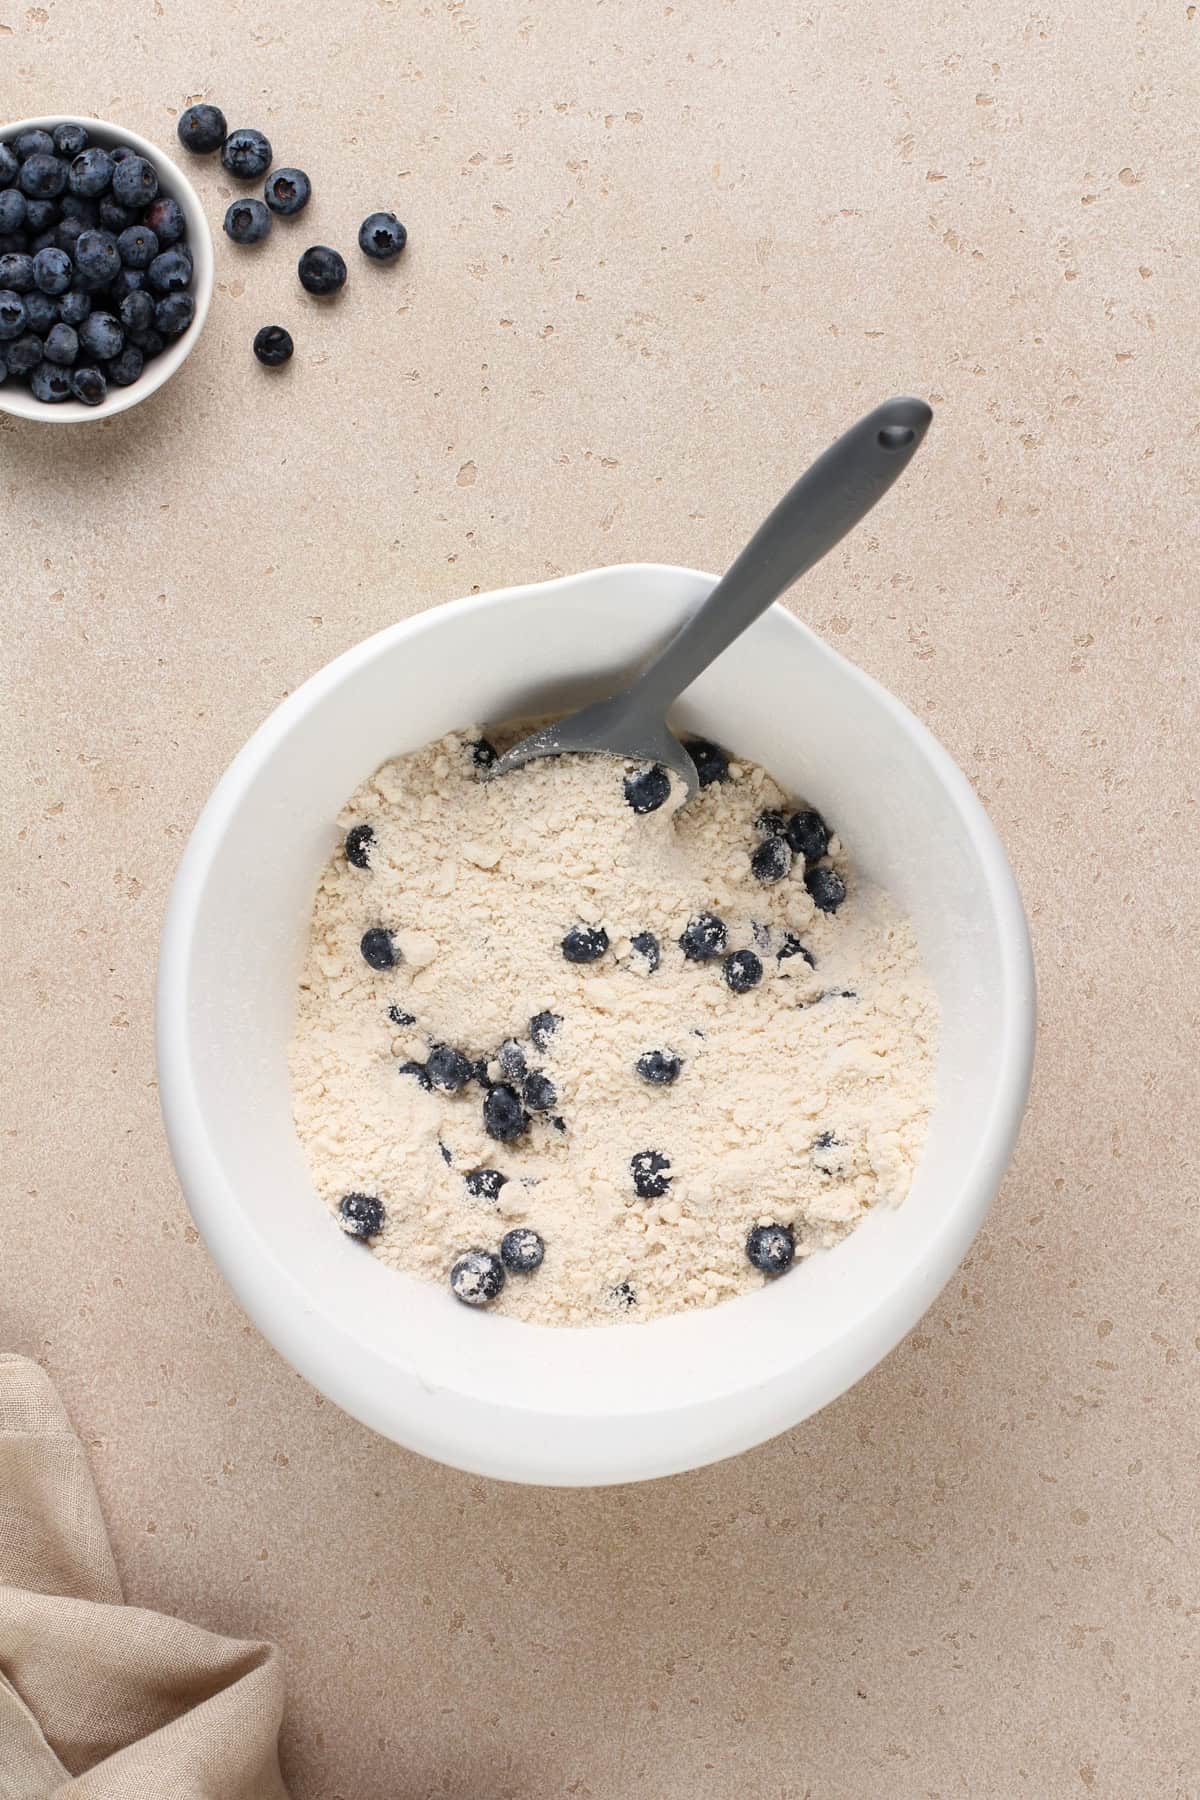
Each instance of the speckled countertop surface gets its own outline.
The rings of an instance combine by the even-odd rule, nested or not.
[[[301,1799],[843,1800],[1197,1795],[1197,843],[1195,725],[1197,27],[1191,5],[846,3],[397,0],[225,0],[219,11],[171,0],[86,0],[0,0],[0,94],[11,117],[83,105],[167,145],[184,97],[207,93],[314,177],[311,213],[255,254],[222,243],[211,323],[180,378],[123,419],[64,431],[0,420],[3,647],[3,1343],[46,1364],[90,1449],[129,1597],[232,1633],[275,1636],[288,1658],[287,1774]],[[807,618],[925,717],[973,778],[1007,842],[1033,919],[1043,1015],[1033,1104],[1010,1178],[968,1263],[918,1330],[854,1392],[780,1441],[718,1468],[637,1489],[556,1495],[472,1480],[401,1453],[323,1403],[243,1321],[189,1223],[161,1136],[152,1058],[151,987],[164,896],[192,821],[221,768],[279,699],[336,652],[389,621],[468,591],[628,558],[721,567],[806,460],[861,408],[903,388],[935,398],[936,427],[902,490],[796,592]],[[295,286],[292,255],[312,240],[346,247],[352,283],[323,311]],[[366,269],[351,232],[374,206],[396,207],[412,234],[402,266]],[[281,380],[252,363],[253,330],[276,319],[292,326],[298,355]],[[197,183],[220,221],[220,170],[202,164]]]

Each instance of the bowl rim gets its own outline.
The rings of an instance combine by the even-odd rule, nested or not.
[[[496,1434],[486,1424],[501,1408],[457,1391],[452,1421],[417,1406],[431,1392],[418,1369],[393,1367],[397,1380],[385,1405],[346,1348],[356,1343],[337,1321],[315,1331],[320,1306],[262,1240],[227,1182],[196,1095],[185,1006],[192,941],[214,853],[248,788],[299,718],[365,665],[415,636],[437,630],[448,613],[464,617],[536,593],[565,591],[614,574],[632,582],[668,578],[704,594],[717,577],[676,565],[627,562],[498,589],[435,606],[373,634],[326,663],[274,708],[222,774],[196,821],[172,885],[163,924],[156,993],[156,1055],[165,1130],[186,1201],[222,1276],[265,1337],[312,1385],[364,1424],[406,1447],[471,1473],[548,1485],[602,1485],[682,1472],[752,1447],[793,1426],[852,1387],[913,1328],[957,1268],[983,1222],[1016,1142],[1032,1075],[1036,1014],[1034,965],[1026,917],[1004,849],[978,797],[951,755],[901,701],[782,606],[770,608],[869,693],[918,744],[961,818],[979,865],[996,926],[1007,1003],[1003,1011],[998,1074],[958,1198],[922,1245],[918,1265],[903,1268],[889,1289],[851,1308],[820,1354],[768,1383],[738,1387],[746,1414],[732,1425],[725,1393],[630,1415],[610,1410],[577,1415],[513,1404],[512,1416],[534,1414],[547,1440],[544,1450],[502,1458],[482,1446]],[[670,1327],[670,1319],[598,1328],[605,1336]],[[626,1424],[631,1442],[617,1441],[598,1427]],[[480,1448],[470,1441],[472,1421],[480,1427]],[[402,1375],[409,1378],[403,1405],[397,1399]],[[260,1254],[247,1256],[248,1228]],[[524,1323],[523,1332],[553,1330]]]
[[[62,111],[0,125],[0,143],[33,129],[51,130],[58,124],[75,123],[130,145],[140,154],[171,173],[170,196],[178,200],[188,216],[189,242],[195,251],[194,235],[198,229],[203,252],[195,254],[193,289],[197,309],[190,327],[155,359],[150,376],[143,375],[128,387],[110,390],[102,404],[90,408],[73,399],[56,405],[35,401],[24,389],[0,385],[0,413],[45,424],[67,425],[114,417],[152,396],[178,371],[198,340],[209,311],[215,279],[215,252],[213,236],[201,200],[187,175],[171,155],[133,130],[102,119]]]

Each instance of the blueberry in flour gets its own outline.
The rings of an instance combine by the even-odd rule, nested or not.
[[[398,1028],[410,1027],[416,1023],[415,1016],[405,1011],[394,1003],[388,1007],[387,1018]]]
[[[749,1232],[746,1242],[746,1255],[753,1266],[768,1275],[779,1275],[791,1266],[795,1251],[793,1230],[788,1226],[772,1223],[756,1226]]]
[[[697,737],[684,740],[684,746],[696,769],[699,784],[702,789],[714,783],[726,781],[729,777],[729,758],[725,751],[709,740]]]
[[[359,869],[367,869],[370,865],[370,848],[376,839],[372,825],[363,823],[354,826],[347,832],[344,847],[347,861]]]
[[[417,1061],[409,1060],[398,1065],[398,1073],[414,1078],[422,1089],[426,1091],[432,1091],[432,1082],[424,1065]]]
[[[508,1179],[501,1171],[490,1168],[479,1168],[469,1172],[465,1177],[465,1184],[468,1194],[475,1200],[493,1204],[498,1202],[500,1191]]]
[[[494,1253],[480,1249],[472,1249],[465,1253],[453,1266],[450,1273],[450,1285],[455,1298],[464,1304],[474,1307],[486,1306],[498,1297],[505,1283],[506,1273],[501,1259]]]
[[[432,1049],[426,1063],[426,1072],[434,1087],[446,1092],[454,1093],[462,1090],[471,1079],[473,1068],[472,1060],[459,1050],[447,1045],[438,1045]]]
[[[784,837],[771,835],[764,838],[751,854],[751,869],[756,879],[764,885],[773,885],[784,879],[790,872],[793,864],[793,854]]]
[[[631,947],[635,963],[641,973],[652,974],[658,970],[661,960],[661,951],[658,937],[647,931],[636,934],[631,940]]]
[[[384,928],[371,928],[363,934],[360,943],[360,949],[363,958],[371,968],[380,971],[393,967],[397,960],[397,956],[392,933]]]
[[[814,863],[826,854],[831,834],[820,814],[811,809],[801,809],[792,814],[786,823],[785,832],[788,843],[792,850],[808,864]]]
[[[497,760],[498,754],[494,746],[485,738],[481,738],[470,743],[473,764],[476,769],[483,770],[490,769]]]
[[[630,1166],[636,1194],[643,1199],[657,1199],[666,1194],[671,1182],[671,1176],[665,1172],[671,1168],[670,1160],[659,1151],[645,1150],[635,1154],[631,1159]]]
[[[557,1092],[553,1083],[544,1073],[532,1072],[526,1076],[523,1086],[523,1095],[526,1106],[533,1112],[549,1113],[557,1103]]]
[[[669,1053],[656,1050],[643,1054],[636,1063],[636,1073],[647,1083],[654,1086],[669,1086],[674,1084],[680,1074],[682,1065],[680,1058]]]
[[[528,1273],[537,1269],[544,1259],[545,1249],[544,1241],[537,1232],[527,1227],[517,1227],[505,1234],[500,1243],[500,1256],[507,1269],[513,1272]]]
[[[805,879],[805,885],[816,908],[827,913],[835,913],[846,898],[846,886],[840,875],[831,867],[822,865],[808,870]]]
[[[629,1281],[623,1281],[610,1289],[607,1299],[607,1305],[610,1310],[621,1312],[628,1311],[634,1308],[637,1303],[637,1293]]]
[[[501,1083],[491,1087],[485,1098],[483,1108],[483,1122],[488,1135],[500,1142],[512,1142],[528,1131],[530,1120],[520,1098],[511,1086]]]
[[[581,925],[571,928],[563,938],[561,946],[564,958],[570,963],[580,965],[593,963],[601,958],[610,946],[608,936],[603,927],[589,927]]]
[[[786,822],[784,814],[779,810],[765,810],[759,814],[755,821],[755,827],[759,832],[772,836],[782,836],[785,831]]]
[[[635,813],[644,815],[659,809],[670,796],[670,780],[667,770],[656,764],[635,773],[624,780],[624,792],[626,801]]]
[[[789,932],[785,934],[783,943],[777,954],[777,961],[782,962],[797,956],[801,957],[811,969],[816,967],[815,960],[810,952],[796,934]]]
[[[727,929],[723,921],[715,914],[703,913],[690,920],[679,941],[686,958],[693,961],[711,960],[724,952],[728,939]]]
[[[509,1038],[501,1044],[497,1059],[504,1077],[511,1082],[518,1084],[524,1081],[527,1073],[527,1065],[524,1051],[517,1039]]]
[[[535,1047],[543,1053],[549,1048],[551,1040],[562,1022],[561,1016],[551,1011],[543,1011],[533,1016],[529,1023],[529,1035]]]
[[[763,974],[763,964],[754,951],[740,950],[730,954],[724,961],[724,978],[730,989],[737,994],[748,992],[761,982]]]
[[[355,1238],[366,1239],[376,1236],[383,1230],[386,1218],[386,1209],[377,1197],[358,1192],[345,1194],[339,1203],[339,1221],[344,1232]]]

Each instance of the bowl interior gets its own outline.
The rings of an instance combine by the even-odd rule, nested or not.
[[[22,120],[0,128],[0,140],[7,141],[25,131],[39,128],[49,130],[67,121],[82,124],[91,134],[91,141],[105,147],[126,143],[154,164],[160,176],[160,192],[177,200],[187,218],[188,242],[194,261],[192,291],[196,304],[195,316],[189,329],[165,348],[136,382],[125,388],[112,388],[99,406],[89,407],[74,399],[51,405],[35,400],[29,391],[8,380],[0,388],[0,411],[46,423],[65,424],[110,417],[135,405],[161,387],[180,366],[198,338],[206,318],[213,287],[214,256],[212,236],[199,197],[183,172],[160,147],[124,128],[106,122],[68,114],[57,114]]]
[[[178,879],[165,934],[159,996],[160,1076],[171,1143],[196,1220],[240,1300],[281,1350],[333,1399],[396,1440],[461,1466],[511,1478],[569,1482],[628,1479],[692,1465],[752,1444],[805,1416],[853,1382],[913,1324],[964,1254],[1002,1173],[1025,1099],[1033,1005],[1023,918],[1002,853],[963,777],[903,708],[780,609],[772,609],[684,696],[677,718],[759,761],[833,820],[861,869],[887,886],[914,921],[944,1014],[937,1109],[928,1148],[905,1206],[872,1214],[840,1248],[806,1262],[785,1280],[716,1308],[639,1325],[557,1331],[466,1311],[438,1287],[388,1270],[340,1233],[314,1195],[291,1120],[286,1054],[297,977],[317,874],[338,838],[332,821],[348,795],[380,762],[454,728],[587,698],[646,655],[706,593],[711,577],[646,565],[600,572],[444,608],[370,641],[326,668],[276,712],[234,764],[199,824]]]

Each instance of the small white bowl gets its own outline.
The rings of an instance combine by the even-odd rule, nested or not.
[[[55,404],[37,401],[27,388],[9,380],[0,386],[0,412],[53,424],[74,423],[110,417],[140,403],[164,385],[183,363],[201,334],[210,303],[214,277],[214,253],[212,236],[199,198],[185,174],[163,150],[132,131],[101,121],[74,115],[56,114],[17,121],[0,128],[0,141],[7,142],[32,129],[52,130],[61,123],[78,123],[88,131],[91,142],[107,147],[123,143],[154,164],[160,178],[160,193],[177,200],[187,220],[187,241],[195,263],[191,291],[197,308],[189,329],[170,343],[135,382],[124,388],[110,388],[104,401],[93,408],[73,399]]]
[[[520,1481],[581,1486],[667,1475],[743,1450],[798,1422],[855,1383],[915,1324],[962,1259],[1002,1178],[1025,1105],[1033,1051],[1034,979],[1025,917],[1002,847],[967,781],[926,729],[896,700],[779,607],[771,608],[686,694],[676,717],[759,762],[834,821],[859,869],[888,887],[913,921],[943,1008],[938,1097],[928,1146],[905,1204],[873,1212],[839,1248],[808,1260],[776,1283],[716,1307],[634,1325],[555,1330],[462,1308],[443,1287],[392,1271],[341,1233],[314,1192],[292,1121],[286,1052],[317,875],[339,839],[333,820],[350,793],[382,762],[455,728],[579,704],[645,658],[709,592],[713,577],[673,567],[637,564],[459,601],[382,632],[324,668],[273,712],[222,778],[196,826],[174,883],[162,941],[157,998],[158,1078],[170,1146],[197,1226],[241,1304],[283,1355],[337,1404],[396,1442],[467,1470]]]

